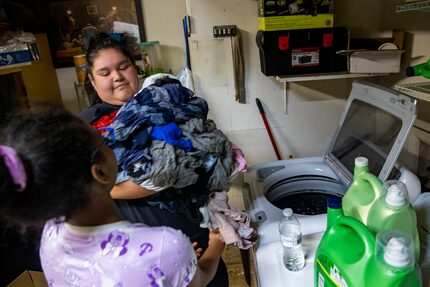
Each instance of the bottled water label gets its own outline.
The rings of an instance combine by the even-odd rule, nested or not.
[[[296,236],[292,235],[293,236],[285,236],[281,235],[281,242],[283,247],[286,248],[296,248],[296,247],[301,245],[302,239],[301,234],[297,234]]]

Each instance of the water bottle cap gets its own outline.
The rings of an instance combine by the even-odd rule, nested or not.
[[[399,268],[407,266],[411,261],[406,244],[405,243],[405,239],[401,237],[394,237],[390,239],[389,240],[384,253],[384,258],[386,262],[387,263],[392,266],[395,267]]]
[[[355,159],[355,166],[361,167],[368,166],[368,159],[365,157],[358,157],[356,158]]]
[[[285,208],[283,211],[283,215],[286,217],[291,217],[293,213],[293,210],[290,208]]]
[[[385,198],[385,202],[389,205],[397,207],[402,206],[408,203],[408,200],[406,187],[403,183],[399,181],[395,181],[395,182],[388,183],[388,188],[387,193]]]

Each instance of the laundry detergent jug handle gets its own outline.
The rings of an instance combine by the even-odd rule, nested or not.
[[[344,227],[352,229],[355,233],[359,235],[363,242],[365,247],[365,255],[370,257],[373,252],[374,252],[375,242],[373,235],[367,228],[363,223],[356,219],[348,216],[349,217],[342,217],[337,220],[335,225],[340,226],[344,226]]]
[[[379,178],[374,175],[370,173],[364,173],[360,175],[360,180],[363,180],[368,182],[372,188],[374,192],[374,196],[371,197],[367,196],[362,198],[366,198],[366,202],[361,202],[361,204],[366,205],[367,205],[375,201],[380,196],[381,196],[383,189],[383,185]]]

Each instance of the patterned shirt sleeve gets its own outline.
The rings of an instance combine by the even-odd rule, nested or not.
[[[195,274],[197,267],[197,259],[193,248],[188,237],[180,231],[167,227],[166,226],[164,234],[163,247],[160,264],[160,269],[166,273],[165,276],[171,282],[167,282],[166,286],[187,286],[190,282]]]

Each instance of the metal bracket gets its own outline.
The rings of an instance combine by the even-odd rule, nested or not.
[[[213,36],[216,38],[227,37],[231,37],[236,36],[237,30],[237,29],[236,25],[222,25],[220,26],[214,26],[213,29]]]

